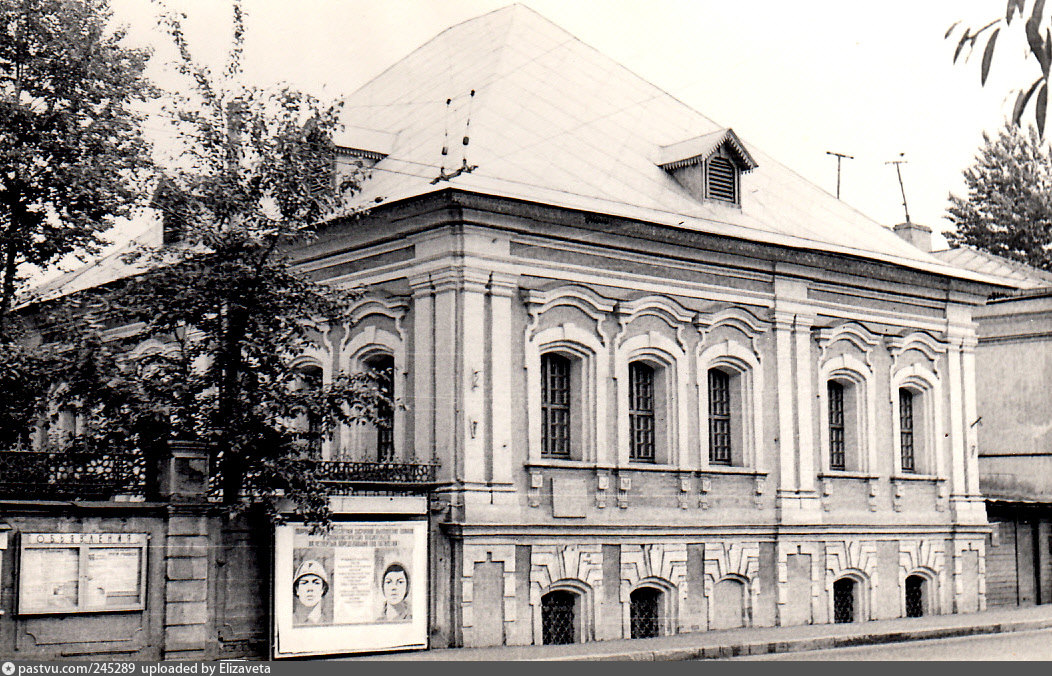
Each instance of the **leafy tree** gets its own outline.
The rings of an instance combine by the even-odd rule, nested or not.
[[[1045,0],[1034,0],[1027,13],[1027,0],[1006,0],[1005,16],[995,18],[979,28],[964,26],[959,36],[953,59],[955,63],[962,54],[969,56],[981,38],[985,37],[980,70],[981,84],[985,86],[1001,30],[1010,28],[1017,17],[1016,28],[1021,25],[1030,53],[1038,68],[1037,76],[1029,85],[1018,89],[1011,117],[1012,124],[1018,125],[1030,101],[1034,100],[1034,118],[1039,135],[1043,135],[1047,112],[1049,76],[1052,69],[1052,18],[1046,11]],[[957,20],[946,32],[945,38],[949,39],[963,23]]]
[[[340,426],[364,419],[381,425],[385,385],[378,374],[337,377],[329,384],[312,382],[295,361],[344,320],[342,313],[353,295],[313,281],[295,269],[291,256],[297,246],[313,238],[316,224],[338,212],[360,177],[352,173],[335,183],[331,139],[338,126],[339,105],[326,105],[289,87],[267,90],[242,83],[240,66],[244,29],[240,2],[233,4],[233,41],[227,66],[219,77],[194,61],[182,30],[183,16],[168,12],[162,19],[180,54],[179,67],[193,85],[172,114],[184,143],[155,200],[176,243],[148,255],[149,270],[102,297],[84,300],[84,310],[101,327],[139,325],[137,340],[156,338],[158,349],[95,360],[106,369],[80,378],[74,369],[68,394],[88,413],[88,427],[95,430],[118,429],[133,444],[151,443],[144,435],[199,441],[210,445],[225,505],[238,506],[246,492],[262,498],[291,497],[314,522],[327,518],[325,492],[313,474],[321,440]],[[95,355],[114,348],[114,342],[95,341]],[[137,418],[151,421],[132,429]]]
[[[23,264],[46,265],[73,251],[95,249],[114,217],[126,214],[143,193],[140,179],[150,163],[149,148],[142,136],[135,104],[156,94],[143,75],[148,52],[123,47],[123,30],[107,31],[110,14],[107,0],[0,0],[0,343],[3,339],[19,284],[18,271]]]
[[[977,155],[975,164],[963,172],[969,194],[964,198],[951,194],[947,217],[956,225],[956,232],[947,234],[952,243],[969,245],[1046,270],[1052,270],[1052,154],[1035,129],[1011,126],[1001,130],[995,139],[984,133],[984,144]]]

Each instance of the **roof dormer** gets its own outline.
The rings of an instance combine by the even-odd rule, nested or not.
[[[711,200],[741,206],[741,175],[750,171],[758,166],[732,129],[728,128],[661,147],[657,164],[672,175],[694,198],[701,200]]]

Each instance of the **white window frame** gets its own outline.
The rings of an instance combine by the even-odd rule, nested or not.
[[[404,344],[400,336],[375,326],[368,326],[352,336],[343,346],[345,369],[350,373],[360,373],[366,370],[365,361],[380,354],[393,357],[394,367],[392,390],[394,414],[393,427],[393,462],[407,462],[405,440],[407,432],[405,408],[402,404],[406,395],[406,352]],[[341,453],[366,462],[376,462],[376,457],[362,457],[368,448],[366,441],[368,435],[376,435],[376,426],[369,424],[358,424],[351,426],[343,426],[341,433]]]
[[[526,345],[525,364],[527,385],[528,459],[531,464],[568,461],[563,459],[542,457],[542,418],[541,407],[542,383],[541,356],[548,353],[558,353],[578,362],[580,392],[573,396],[579,397],[579,439],[571,438],[571,456],[569,461],[595,463],[599,461],[598,453],[607,443],[606,425],[607,403],[606,389],[609,367],[604,346],[594,334],[573,324],[562,324],[539,331]]]
[[[874,394],[875,380],[872,369],[861,360],[851,354],[842,354],[824,361],[819,370],[819,386],[817,395],[819,400],[820,462],[821,473],[837,473],[875,475],[877,471],[877,451],[876,436],[877,398]],[[850,422],[854,427],[856,448],[845,448],[846,457],[854,457],[855,462],[847,462],[848,470],[832,470],[830,464],[829,402],[827,385],[828,381],[837,381],[854,389],[855,406],[853,411],[845,410],[845,427]],[[853,463],[856,467],[851,469]]]
[[[741,465],[730,465],[763,472],[763,374],[759,360],[752,350],[734,341],[726,340],[709,346],[699,345],[697,357],[698,408],[699,416],[698,435],[699,443],[697,451],[699,466],[702,470],[708,470],[712,467],[725,467],[721,465],[709,465],[709,406],[708,375],[709,369],[718,368],[736,373],[741,387],[741,428],[742,434]]]
[[[941,478],[945,476],[944,460],[945,454],[940,441],[944,440],[943,427],[944,406],[940,381],[935,372],[915,363],[898,370],[892,376],[890,386],[890,399],[892,414],[892,445],[895,455],[893,461],[894,477],[912,478],[930,476]],[[908,389],[914,393],[914,408],[913,413],[915,422],[914,443],[914,471],[903,471],[901,461],[899,389]],[[916,422],[920,418],[922,426],[918,432]]]
[[[616,369],[615,373],[619,414],[617,419],[618,437],[618,466],[658,465],[672,466],[682,469],[691,469],[687,441],[689,437],[688,425],[689,385],[685,352],[677,343],[662,334],[653,331],[629,337],[619,345],[615,359]],[[658,447],[654,463],[630,462],[629,380],[629,364],[641,360],[657,370],[664,370],[662,391],[655,390],[655,398],[662,397],[667,415],[664,424],[664,449]]]

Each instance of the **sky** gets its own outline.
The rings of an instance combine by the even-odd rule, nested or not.
[[[980,87],[979,49],[968,64],[951,63],[956,41],[943,39],[947,29],[958,18],[976,27],[1004,12],[1005,0],[793,0],[523,0],[525,4],[585,42],[703,113],[830,193],[837,191],[837,163],[830,151],[854,156],[842,162],[840,198],[880,223],[890,225],[906,220],[893,160],[906,159],[901,167],[910,219],[942,232],[953,227],[944,217],[948,193],[965,194],[961,171],[972,163],[985,130],[996,134],[1015,99],[1010,90],[1034,79],[1037,65],[1025,59],[1025,41],[1003,34],[986,87]],[[291,83],[300,89],[329,98],[350,93],[447,27],[509,4],[507,0],[243,0],[246,13],[245,75],[256,84]],[[230,39],[229,3],[220,0],[167,0],[168,6],[187,13],[187,36],[197,59],[221,68]],[[185,86],[164,63],[175,55],[156,25],[157,5],[150,0],[111,0],[116,19],[128,25],[131,44],[156,48],[151,74],[161,85],[176,89]],[[114,237],[119,239],[131,230],[123,227]]]

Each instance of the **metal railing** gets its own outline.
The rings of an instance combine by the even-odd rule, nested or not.
[[[63,450],[0,450],[0,499],[39,500],[110,500],[119,496],[125,499],[141,499],[147,496],[149,481],[154,481],[152,499],[156,499],[156,467],[149,467],[145,458],[137,452],[110,452],[76,448]],[[297,461],[311,464],[314,476],[331,494],[349,494],[361,492],[419,493],[428,491],[435,484],[437,465],[429,463],[395,462],[370,462],[314,459]],[[254,487],[256,477],[251,472],[245,477],[246,495],[257,493]],[[219,477],[213,476],[210,481],[213,494],[219,486]]]
[[[141,498],[145,495],[147,478],[146,461],[141,454],[78,449],[58,450],[15,450],[0,450],[0,497],[10,499],[47,500],[109,500],[117,496]]]

